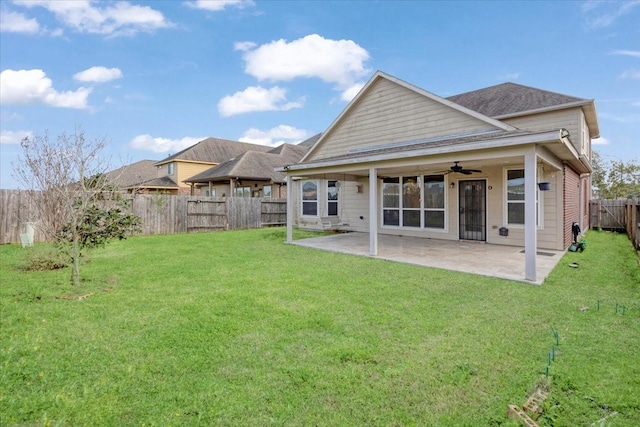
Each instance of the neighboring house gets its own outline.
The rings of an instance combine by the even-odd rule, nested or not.
[[[156,163],[157,169],[157,175],[155,180],[148,184],[165,184],[164,191],[174,194],[191,194],[191,186],[183,181],[189,178],[228,160],[239,156],[249,151],[267,152],[273,147],[215,138],[207,138],[187,148]]]
[[[292,241],[292,226],[321,229],[329,227],[370,233],[370,255],[377,255],[377,234],[388,234],[450,240],[472,240],[493,244],[525,246],[525,278],[535,281],[537,248],[565,250],[572,240],[571,224],[576,221],[584,231],[588,228],[588,203],[591,187],[591,140],[600,136],[595,101],[508,83],[444,98],[378,71],[327,129],[299,163],[293,163],[282,168],[288,179],[287,241]],[[539,189],[539,182],[547,183],[545,192]]]
[[[106,174],[110,181],[121,190],[131,193],[146,192],[171,189],[176,192],[178,188],[177,184],[166,178],[158,178],[158,173],[157,160],[142,160],[111,171]]]
[[[215,197],[253,197],[286,198],[286,174],[275,170],[286,164],[297,163],[320,136],[319,134],[297,145],[283,144],[266,152],[256,151],[248,151],[226,161],[184,181],[192,186],[191,194]]]

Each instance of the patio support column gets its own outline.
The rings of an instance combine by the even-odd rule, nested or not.
[[[292,186],[293,182],[290,175],[287,175],[286,180],[286,198],[287,202],[286,207],[286,225],[287,229],[286,238],[287,243],[292,243],[293,239],[292,231],[293,225],[293,201],[292,197],[293,193]]]
[[[536,151],[535,146],[532,150],[524,156],[524,160],[525,168],[524,172],[525,176],[524,188],[525,192],[525,201],[524,205],[525,215],[524,221],[525,225],[524,235],[525,249],[525,280],[536,282],[536,266],[537,244],[537,211],[536,207],[537,183]]]
[[[378,236],[377,232],[378,216],[378,208],[377,210],[378,203],[377,172],[376,168],[369,168],[369,217],[370,255],[373,256],[377,256],[378,250]]]

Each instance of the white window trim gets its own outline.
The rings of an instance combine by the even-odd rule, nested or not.
[[[167,164],[167,175],[170,176],[174,175],[175,173],[175,166],[174,162],[171,162]]]
[[[447,174],[444,174],[444,228],[439,228],[425,227],[424,222],[424,213],[427,209],[424,205],[424,175],[440,175],[438,174],[422,174],[418,175],[406,175],[390,176],[390,178],[398,178],[400,187],[399,200],[399,208],[389,208],[390,209],[399,211],[399,221],[402,225],[403,201],[402,190],[403,182],[403,178],[408,177],[417,177],[417,182],[420,192],[420,204],[419,208],[409,208],[406,210],[415,210],[420,212],[420,227],[415,227],[400,225],[384,225],[384,209],[383,202],[384,198],[383,189],[384,185],[379,185],[379,227],[385,229],[423,231],[437,233],[449,233],[449,197],[447,189],[449,188],[449,179]],[[428,208],[432,211],[439,211],[436,209]]]
[[[301,217],[312,218],[316,218],[320,217],[320,205],[319,201],[320,193],[321,189],[318,180],[307,180],[300,181],[300,213]],[[316,201],[315,199],[316,207],[316,214],[312,215],[304,214],[304,210],[303,207],[305,202],[309,203],[312,201],[305,201],[303,197],[304,197],[304,193],[303,189],[305,182],[312,182],[316,184]]]
[[[508,227],[516,229],[524,229],[524,224],[516,224],[508,223],[508,203],[522,203],[524,206],[524,200],[520,201],[508,201],[508,171],[513,170],[524,170],[524,165],[521,166],[511,166],[503,168],[503,211],[503,223]],[[536,188],[537,222],[536,226],[538,230],[544,229],[544,194],[538,189],[536,183]],[[537,173],[538,178],[542,177],[543,169],[539,167]]]
[[[431,175],[443,175],[443,189],[444,195],[443,208],[426,208],[424,205],[424,193],[425,189],[424,178],[425,174],[420,176],[420,182],[422,186],[421,191],[421,228],[425,230],[437,232],[448,232],[448,210],[449,194],[448,174],[428,174]],[[424,224],[424,211],[443,212],[444,217],[444,221],[443,228],[426,227]]]
[[[340,217],[340,188],[342,184],[337,180],[326,180],[326,187],[324,193],[326,197],[325,204],[325,208],[326,216],[336,217]],[[329,182],[335,181],[338,198],[337,200],[329,200]],[[329,206],[330,202],[332,203],[336,203],[337,207],[337,211],[336,215],[329,215]]]

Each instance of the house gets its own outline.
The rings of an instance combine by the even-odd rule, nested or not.
[[[154,180],[147,182],[152,188],[162,190],[172,194],[191,194],[192,187],[184,181],[189,178],[230,159],[235,158],[249,151],[266,152],[272,148],[262,145],[254,144],[209,137],[156,163],[157,175]]]
[[[111,171],[106,174],[111,183],[121,190],[130,193],[146,192],[171,189],[177,192],[178,186],[174,182],[167,178],[158,177],[158,173],[157,160],[142,160]]]
[[[286,164],[297,163],[314,143],[318,140],[321,134],[318,134],[296,145],[288,144],[282,144],[266,152],[258,151],[248,151],[226,161],[184,181],[192,186],[191,194],[215,197],[253,197],[286,198],[286,173],[275,170]]]
[[[292,228],[335,228],[369,233],[369,255],[377,255],[379,234],[449,240],[465,240],[524,247],[524,279],[536,281],[536,254],[539,248],[565,250],[571,242],[571,224],[576,221],[584,231],[588,228],[588,203],[591,186],[591,140],[600,136],[595,101],[509,83],[443,98],[378,70],[301,160],[283,167],[288,179],[287,241],[292,242]]]

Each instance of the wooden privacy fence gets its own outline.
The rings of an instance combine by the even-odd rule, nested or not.
[[[640,249],[640,200],[592,200],[590,203],[590,228],[609,230],[622,232],[626,232],[633,243],[636,249]]]
[[[189,232],[257,228],[268,226],[286,224],[286,199],[250,198],[229,198],[217,199],[206,197],[152,194],[138,194],[134,196],[125,195],[130,212],[140,217],[142,224],[142,234],[173,234]],[[0,244],[20,243],[20,234],[24,233],[25,223],[30,222],[35,224],[35,241],[44,241],[44,236],[38,229],[38,218],[33,199],[24,191],[12,190],[0,190]]]

